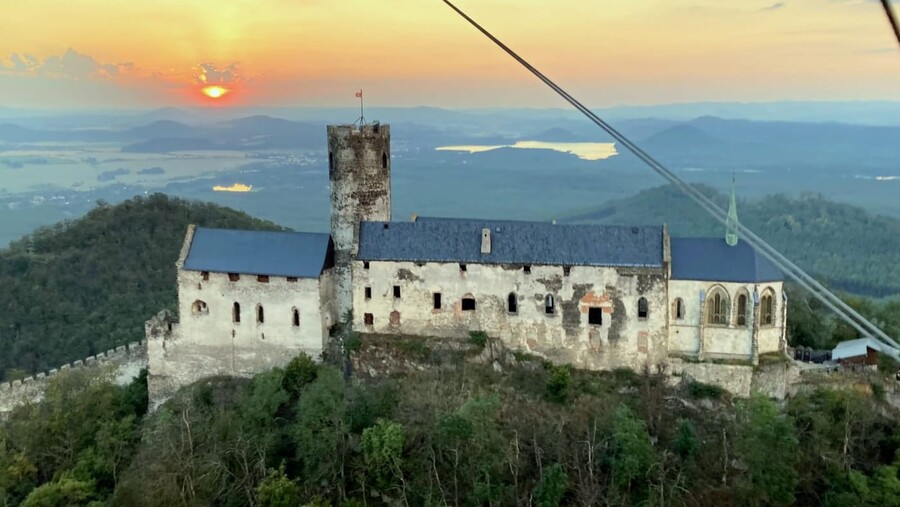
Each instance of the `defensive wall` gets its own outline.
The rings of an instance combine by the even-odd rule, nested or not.
[[[75,361],[50,370],[32,375],[19,380],[0,383],[0,418],[20,404],[39,402],[42,398],[51,380],[72,370],[81,369],[95,369],[104,366],[114,367],[114,382],[118,385],[126,385],[139,375],[140,371],[148,366],[146,342],[140,341],[121,346],[82,360]]]

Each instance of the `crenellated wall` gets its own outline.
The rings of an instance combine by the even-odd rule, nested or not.
[[[139,375],[140,371],[147,367],[147,353],[146,342],[140,341],[121,346],[85,359],[62,365],[58,368],[32,375],[20,380],[0,383],[0,417],[12,410],[17,406],[26,403],[32,403],[40,401],[51,379],[73,369],[92,368],[97,368],[104,365],[115,365],[114,381],[119,385],[126,385]]]

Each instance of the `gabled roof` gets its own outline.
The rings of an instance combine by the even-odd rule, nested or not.
[[[330,234],[239,230],[196,228],[184,265],[185,270],[308,278],[317,278],[332,260]]]
[[[729,246],[723,238],[674,238],[670,240],[671,247],[672,279],[679,280],[713,281],[728,282],[753,283],[779,281],[783,280],[783,275],[770,261],[757,252],[746,241],[739,241],[736,246]]]
[[[636,227],[593,225],[561,225],[541,222],[465,219],[419,218],[412,222],[361,222],[358,259],[372,261],[452,262],[478,264],[578,265],[630,267],[663,267],[663,227]],[[481,254],[481,234],[483,229],[491,229],[491,253]]]
[[[832,353],[832,360],[836,361],[842,359],[857,357],[867,355],[867,349],[871,348],[877,351],[882,352],[884,348],[883,344],[871,337],[857,339],[840,342],[834,349]]]

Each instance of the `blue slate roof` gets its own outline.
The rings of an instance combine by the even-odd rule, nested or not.
[[[419,217],[413,222],[361,222],[358,259],[372,261],[450,262],[478,264],[575,265],[601,266],[663,267],[663,227],[634,227],[597,225],[561,225],[548,223],[493,220],[426,218]],[[491,254],[481,254],[481,233],[484,228],[491,229]]]
[[[332,260],[329,234],[215,229],[197,227],[184,266],[186,270],[308,278],[317,278]]]
[[[751,283],[777,281],[783,280],[783,275],[770,261],[757,252],[746,241],[740,241],[734,247],[728,246],[723,238],[679,238],[671,237],[671,247],[672,279],[688,280]]]

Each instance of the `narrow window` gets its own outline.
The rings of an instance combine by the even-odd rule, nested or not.
[[[365,287],[365,292],[364,290],[365,295],[365,299],[367,300],[371,299],[372,295],[372,291],[371,287]]]
[[[434,293],[433,296],[433,309],[438,310],[440,310],[442,306],[442,297],[441,293]]]
[[[390,324],[393,326],[399,326],[400,324],[400,313],[397,311],[392,311],[390,315]]]
[[[374,322],[374,319],[373,314],[369,313],[365,313],[364,316],[364,322],[366,326],[372,326]]]
[[[269,276],[267,275],[258,275],[257,277],[257,281],[261,283],[269,283]]]
[[[524,273],[526,274],[530,274],[531,272],[531,266],[529,265],[524,265],[523,268]]]
[[[590,307],[588,313],[588,319],[590,325],[602,325],[602,316],[603,312],[601,307]]]
[[[211,274],[207,271],[203,271],[201,272],[202,280],[205,281],[209,281],[210,275]]]
[[[638,319],[647,319],[649,312],[649,307],[647,299],[641,296],[638,301]]]
[[[548,294],[545,298],[545,312],[547,315],[551,315],[555,313],[555,304],[553,296]]]
[[[261,324],[264,323],[264,310],[262,305],[257,305],[257,309],[256,307],[257,313],[257,323]]]
[[[517,297],[515,293],[510,293],[508,296],[508,312],[512,314],[517,314]]]
[[[382,156],[382,165],[383,169],[387,169],[388,167],[388,157],[386,153],[383,153]]]
[[[707,300],[707,323],[714,325],[727,325],[728,306],[729,302],[728,298],[723,292],[721,288],[715,288]]]
[[[229,279],[231,282],[235,282],[239,281],[240,277],[240,275],[236,273],[229,273],[228,275]]]
[[[767,294],[762,297],[761,302],[761,320],[764,325],[773,325],[774,321],[773,302],[773,298],[771,294]]]
[[[300,325],[300,313],[298,309],[293,307],[292,312],[292,323],[293,327],[299,327]]]
[[[738,296],[737,305],[737,317],[736,321],[737,326],[743,327],[747,325],[747,297],[744,293]]]
[[[370,264],[369,261],[364,261],[363,264],[363,268],[367,270],[370,268]]]
[[[399,299],[401,296],[401,289],[399,285],[394,285],[393,288],[393,297]]]
[[[564,276],[570,276],[571,268],[570,266],[564,266],[563,268],[563,272]]]
[[[239,303],[235,302],[233,305],[233,322],[235,323],[239,323],[241,322],[240,307]]]
[[[460,263],[459,266],[460,273],[461,272],[466,272],[467,270],[467,265],[465,264]]]
[[[298,281],[298,277],[286,277],[286,281],[291,283],[295,283]]]
[[[675,303],[675,318],[678,320],[683,320],[685,316],[685,309],[683,300],[680,298],[676,298]]]
[[[476,307],[476,300],[472,297],[464,297],[462,300],[462,311],[475,311]]]
[[[334,160],[333,153],[331,152],[329,152],[329,157],[328,162],[329,166],[329,170],[332,171],[334,170]]]

